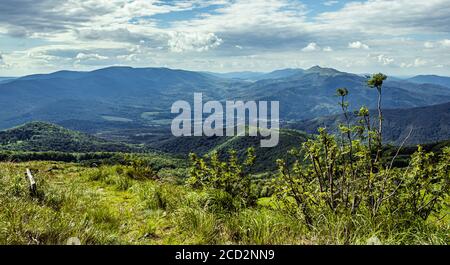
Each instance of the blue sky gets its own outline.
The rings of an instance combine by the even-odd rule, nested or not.
[[[430,73],[445,75],[450,75],[450,0],[395,0],[344,1],[338,0],[317,1],[285,0],[185,0],[166,1],[152,0],[1,0],[0,5],[0,76],[14,76],[63,70],[89,70],[114,65],[127,65],[137,67],[164,67],[222,72],[237,71],[268,71],[284,68],[306,68],[316,65],[336,68],[345,71],[360,73],[382,72],[398,75],[410,75]]]

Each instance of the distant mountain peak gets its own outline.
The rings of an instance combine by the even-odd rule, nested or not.
[[[431,75],[418,75],[411,78],[405,80],[413,83],[424,84],[432,84],[442,86],[449,88],[450,88],[450,77],[445,76]]]
[[[318,65],[316,65],[312,67],[306,70],[309,71],[315,71],[320,70],[325,68],[323,68]]]
[[[338,74],[343,73],[333,68],[330,68],[322,67],[318,65],[316,65],[306,70],[306,73],[317,73],[325,75],[330,75]]]

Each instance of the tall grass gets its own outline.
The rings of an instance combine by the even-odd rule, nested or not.
[[[375,236],[384,244],[449,244],[449,221],[436,219],[425,222],[417,222],[404,227],[369,219],[362,215],[350,220],[339,216],[327,215],[321,216],[314,227],[309,227],[278,207],[275,199],[266,199],[252,207],[215,189],[194,190],[188,187],[167,183],[163,181],[131,177],[127,172],[127,166],[108,166],[97,168],[88,168],[74,164],[47,162],[29,162],[25,163],[0,163],[0,244],[65,244],[70,237],[78,237],[82,244],[367,244],[367,240]],[[38,186],[37,196],[30,195],[24,173],[27,167],[34,171]]]

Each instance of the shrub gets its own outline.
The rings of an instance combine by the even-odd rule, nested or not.
[[[215,152],[207,159],[199,158],[194,154],[190,154],[192,165],[190,171],[191,178],[188,179],[187,183],[191,186],[198,189],[204,188],[220,190],[227,193],[232,199],[241,199],[244,205],[254,205],[256,201],[256,198],[252,192],[252,186],[250,174],[250,168],[254,163],[255,157],[253,148],[249,148],[247,151],[247,156],[244,162],[240,163],[237,157],[237,153],[233,150],[230,151],[228,161],[224,162],[220,160],[217,153]]]
[[[303,144],[303,152],[290,152],[295,159],[292,166],[282,160],[278,160],[279,170],[279,177],[274,181],[275,195],[282,204],[284,209],[293,216],[299,216],[312,229],[316,229],[323,217],[334,224],[343,224],[342,228],[335,231],[342,231],[347,239],[355,232],[357,216],[364,216],[363,220],[370,220],[374,227],[383,222],[398,228],[418,219],[427,220],[431,213],[436,213],[443,207],[449,192],[449,154],[449,150],[445,149],[439,160],[436,160],[433,153],[424,153],[421,147],[412,156],[409,166],[405,169],[393,168],[394,161],[399,153],[401,146],[389,162],[383,154],[382,135],[381,87],[386,77],[381,74],[376,74],[368,82],[369,86],[376,87],[379,93],[378,108],[378,128],[372,128],[369,112],[364,106],[357,112],[359,119],[356,124],[351,124],[347,112],[348,104],[345,99],[349,92],[344,88],[338,89],[338,95],[342,98],[340,103],[345,119],[345,124],[339,125],[340,135],[331,135],[324,128],[320,128],[317,137]]]

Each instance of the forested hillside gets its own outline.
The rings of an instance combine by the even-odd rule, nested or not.
[[[412,129],[412,132],[406,144],[413,145],[437,142],[449,139],[450,123],[450,103],[446,103],[430,106],[406,109],[384,109],[384,127],[383,136],[385,141],[399,146]],[[332,115],[303,121],[295,122],[287,125],[287,127],[294,128],[312,134],[316,133],[319,127],[325,127],[336,132],[339,124],[345,121],[344,115]],[[357,115],[351,113],[351,120],[357,120]],[[376,113],[376,110],[371,110],[371,113]]]
[[[137,146],[103,140],[80,132],[72,131],[56,125],[42,122],[31,122],[18,127],[3,131],[0,131],[0,150],[23,151],[38,151],[42,152],[49,151],[72,152],[136,152],[144,150]]]

